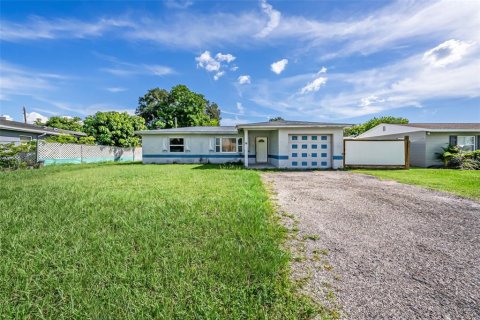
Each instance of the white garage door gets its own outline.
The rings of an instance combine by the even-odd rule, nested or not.
[[[290,152],[289,157],[289,166],[293,168],[331,168],[331,135],[324,135],[320,134],[312,135],[313,134],[305,135],[300,134],[296,135],[289,135],[289,148]]]

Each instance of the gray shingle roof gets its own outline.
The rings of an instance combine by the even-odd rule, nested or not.
[[[414,127],[418,128],[431,129],[454,130],[458,129],[465,130],[480,130],[480,123],[408,123],[410,124],[405,124],[402,126]]]
[[[173,128],[166,129],[148,130],[138,131],[135,133],[142,134],[210,134],[208,133],[217,134],[238,134],[238,130],[233,126],[197,126],[193,127],[189,127]]]
[[[86,134],[82,132],[79,132],[54,128],[43,126],[39,126],[32,124],[30,124],[2,119],[0,117],[0,129],[17,131],[24,132],[36,133],[45,134],[43,133],[54,135],[68,134],[76,136],[86,136]]]
[[[292,121],[284,120],[282,121],[271,121],[254,123],[250,123],[238,125],[239,128],[247,127],[255,127],[259,126],[262,127],[266,126],[267,127],[280,127],[284,126],[289,127],[300,126],[343,126],[348,127],[346,126],[351,126],[351,124],[337,123],[318,122],[298,121]]]

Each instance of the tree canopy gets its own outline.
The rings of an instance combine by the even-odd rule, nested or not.
[[[279,116],[275,117],[269,119],[270,122],[277,121],[284,121],[284,118],[283,118]]]
[[[108,112],[98,112],[85,118],[84,123],[84,130],[89,136],[93,136],[98,144],[122,147],[131,147],[140,145],[140,137],[135,135],[133,131],[145,129],[145,120],[141,117],[129,115],[127,112],[121,112],[112,111]]]
[[[56,116],[52,116],[44,123],[40,121],[40,119],[36,120],[35,123],[36,125],[45,126],[66,130],[81,132],[83,132],[83,125],[80,117],[74,117]]]
[[[147,127],[151,129],[166,128],[180,127],[201,126],[219,126],[221,118],[221,112],[217,104],[206,99],[203,95],[193,92],[184,85],[177,85],[170,90],[170,92],[164,89],[156,88],[150,90],[143,96],[139,98],[138,106],[136,110],[136,114],[144,119]]]
[[[409,120],[405,118],[389,116],[379,117],[380,118],[375,117],[362,124],[352,126],[351,128],[346,128],[344,132],[344,136],[357,136],[361,134],[382,123],[397,124],[408,124]]]

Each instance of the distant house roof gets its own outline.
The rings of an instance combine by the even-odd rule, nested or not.
[[[274,128],[287,127],[348,127],[352,124],[336,123],[319,122],[297,121],[280,120],[278,121],[271,121],[254,123],[250,123],[237,125],[238,128],[262,127],[270,127]]]
[[[195,126],[194,127],[190,127],[172,128],[166,129],[146,130],[138,131],[135,133],[143,135],[156,134],[236,134],[239,132],[235,126]]]
[[[480,123],[411,123],[407,124],[402,124],[402,126],[412,127],[426,129],[431,131],[438,130],[459,130],[457,129],[464,130],[480,130]]]
[[[67,134],[75,136],[86,136],[86,134],[82,132],[79,132],[54,128],[43,126],[41,126],[14,121],[7,120],[0,117],[0,129],[14,131],[43,134],[54,135],[63,135]]]

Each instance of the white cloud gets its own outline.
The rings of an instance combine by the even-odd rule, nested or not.
[[[6,118],[6,120],[11,121],[13,121],[13,118],[10,116],[5,114],[1,114],[3,115],[0,115],[0,119],[2,117]]]
[[[320,88],[326,84],[327,80],[327,78],[325,77],[317,77],[317,78],[310,82],[301,89],[300,93],[303,94],[311,92],[315,92],[319,90]]]
[[[273,8],[272,5],[268,4],[266,0],[261,0],[260,2],[260,6],[264,14],[267,15],[268,19],[267,25],[256,35],[261,38],[268,36],[274,29],[275,29],[279,26],[281,18],[281,13]]]
[[[186,9],[191,6],[193,5],[193,1],[187,0],[182,1],[180,0],[166,0],[165,2],[164,0],[164,5],[169,8],[174,9]]]
[[[271,71],[272,71],[277,74],[280,74],[285,68],[288,63],[288,59],[284,59],[280,60],[271,64]]]
[[[217,53],[215,59],[220,62],[224,61],[228,63],[229,63],[235,60],[236,58],[231,54],[227,54]]]
[[[222,72],[217,72],[214,76],[214,80],[216,81],[222,77],[225,73],[225,71],[220,71]]]
[[[327,68],[323,66],[317,73],[317,75],[322,74],[327,72]]]
[[[237,58],[231,54],[225,54],[218,52],[214,58],[208,50],[203,52],[200,56],[194,58],[197,62],[197,67],[205,69],[208,72],[215,72],[214,79],[216,81],[226,74],[226,70],[228,69],[230,61],[231,62]]]
[[[240,117],[235,116],[234,118],[222,118],[221,121],[221,125],[224,126],[235,126],[239,124],[247,123],[247,121],[243,119],[238,118]]]
[[[237,110],[239,114],[243,114],[245,113],[245,109],[242,104],[243,103],[237,102],[236,105]]]
[[[203,68],[208,71],[210,72],[217,71],[220,69],[220,63],[212,57],[209,51],[204,51],[201,55],[195,58],[197,62],[197,67]]]
[[[123,92],[127,90],[126,88],[118,87],[110,87],[105,89],[108,91],[114,93]]]
[[[46,122],[48,119],[48,117],[36,112],[30,112],[32,113],[27,113],[27,123],[33,123],[38,119],[42,122]]]
[[[249,75],[242,75],[238,77],[238,83],[242,85],[243,84],[249,84],[251,83],[251,79]]]
[[[233,66],[229,69],[232,71],[236,71],[240,68],[237,66]]]
[[[423,60],[436,67],[443,67],[450,64],[458,61],[462,59],[467,53],[469,49],[473,44],[453,39],[451,39],[426,52],[423,57]]]
[[[156,65],[133,64],[129,63],[122,63],[122,64],[114,67],[106,68],[102,68],[101,70],[116,76],[122,77],[126,77],[140,75],[148,75],[163,76],[176,73],[172,68],[166,66]]]

